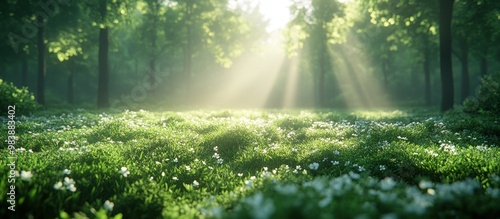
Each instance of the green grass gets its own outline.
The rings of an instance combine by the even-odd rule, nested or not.
[[[7,194],[0,196],[2,218],[22,218],[32,216],[43,218],[105,218],[109,217],[142,218],[351,218],[357,217],[376,218],[450,218],[498,218],[500,198],[500,153],[499,146],[500,122],[498,118],[482,116],[471,116],[456,112],[443,115],[427,111],[346,112],[324,111],[213,111],[153,112],[142,111],[106,112],[90,112],[82,110],[74,112],[42,112],[32,117],[17,116],[16,168],[18,172],[29,171],[33,177],[16,177],[16,212],[8,210]],[[2,151],[0,193],[8,194],[9,157],[6,149]],[[103,207],[106,201],[115,204],[111,212]],[[0,133],[7,133],[7,126],[1,126]],[[126,167],[129,174],[124,174],[121,167]],[[8,145],[2,141],[4,149]]]

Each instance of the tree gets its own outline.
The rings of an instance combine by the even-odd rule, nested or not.
[[[98,95],[97,106],[101,108],[109,108],[109,87],[108,89],[109,81],[109,29],[107,25],[103,24],[99,29],[99,41],[98,64]],[[101,0],[99,6],[99,12],[101,20],[104,23],[107,17],[108,12],[107,11],[107,0]]]
[[[452,62],[451,58],[452,50],[452,37],[451,30],[452,14],[453,10],[454,0],[440,0],[439,5],[439,30],[440,52],[440,58],[441,80],[442,92],[441,111],[447,111],[453,108],[454,100],[454,90],[453,81]]]
[[[473,6],[469,5],[469,1],[458,1],[455,5],[454,15],[453,20],[453,36],[456,40],[454,41],[456,46],[454,46],[452,51],[461,63],[461,78],[460,101],[463,102],[470,94],[470,84],[469,61],[470,45],[472,41],[472,35],[468,32],[476,26],[481,24],[474,24],[472,15],[474,10]]]
[[[245,35],[249,34],[251,30],[248,23],[243,20],[240,13],[236,10],[229,10],[227,0],[216,0],[202,1],[185,0],[178,1],[181,12],[184,36],[183,46],[184,62],[183,61],[185,96],[185,101],[188,103],[193,101],[193,91],[194,85],[192,79],[198,71],[194,69],[193,59],[197,59],[196,63],[200,63],[202,57],[210,59],[224,68],[229,68],[232,64],[232,59],[240,55],[243,51],[242,41],[247,38]]]
[[[291,29],[298,29],[298,34],[300,37],[294,43],[292,39],[289,43],[297,45],[287,45],[290,47],[300,49],[304,44],[308,44],[310,49],[310,54],[315,70],[314,78],[317,98],[316,102],[319,107],[325,107],[325,76],[331,69],[329,44],[334,44],[344,42],[338,37],[342,34],[337,33],[340,31],[339,19],[343,19],[343,5],[337,1],[327,0],[313,0],[309,1],[301,0],[295,0],[291,7],[291,12],[295,15],[292,20],[289,27]],[[289,51],[292,53],[295,51]]]
[[[8,41],[15,53],[19,53],[22,60],[22,84],[27,85],[28,58],[31,50],[33,50],[34,45],[30,43],[32,38],[36,36],[37,60],[38,70],[36,99],[41,105],[45,105],[45,80],[47,72],[46,59],[47,48],[46,41],[50,41],[56,35],[57,31],[50,31],[51,35],[46,33],[46,29],[61,30],[69,24],[66,19],[61,19],[61,12],[69,13],[73,12],[68,2],[48,1],[23,1],[19,2],[8,2],[2,7],[8,10],[4,13],[9,15],[6,22],[12,22],[13,26],[21,30],[9,29],[13,31],[8,33]],[[0,14],[4,14],[2,11]]]
[[[45,21],[43,17],[38,17],[37,20],[39,24],[38,29],[37,37],[38,55],[38,69],[37,96],[37,100],[39,104],[44,105],[45,103],[45,84],[46,70],[45,49],[45,40],[44,35],[45,27],[44,29],[45,23],[44,25]]]
[[[110,36],[109,29],[121,21],[119,20],[124,20],[127,14],[135,5],[135,1],[131,0],[101,0],[96,2],[84,2],[80,3],[86,7],[88,14],[87,16],[92,20],[93,25],[99,27],[99,39],[98,43],[99,47],[98,54],[98,80],[97,103],[98,108],[107,108],[110,106],[109,99],[109,81],[110,77],[109,66],[109,56]]]
[[[435,0],[393,0],[383,1],[367,0],[364,7],[367,7],[373,23],[381,27],[388,28],[394,26],[398,27],[387,38],[388,41],[394,41],[412,48],[417,51],[419,63],[422,64],[422,69],[424,73],[424,99],[427,106],[431,105],[431,73],[430,69],[431,63],[434,58],[432,53],[433,49],[437,43],[434,37],[437,35],[436,28],[438,21],[437,17],[438,11],[434,10],[437,6]]]
[[[11,51],[8,53],[1,53],[7,56],[2,60],[19,61],[22,63],[21,77],[23,86],[27,84],[28,60],[35,47],[38,47],[38,85],[36,95],[37,102],[43,105],[44,103],[45,66],[44,55],[44,37],[43,33],[45,22],[45,17],[48,17],[46,9],[45,4],[41,3],[41,5],[37,4],[38,2],[27,1],[19,2],[2,1],[0,4],[0,26],[5,30],[1,37],[3,43],[0,43],[5,49],[4,51]],[[32,38],[37,37],[36,43],[32,43]],[[16,54],[13,56],[10,54]],[[48,9],[53,10],[53,8]]]

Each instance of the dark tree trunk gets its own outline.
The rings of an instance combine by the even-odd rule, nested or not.
[[[488,74],[488,65],[486,55],[483,54],[480,59],[480,65],[481,77],[483,77]]]
[[[452,46],[451,48],[452,42],[451,27],[452,15],[454,0],[440,0],[439,25],[440,55],[441,82],[442,86],[442,95],[441,110],[442,112],[447,111],[453,108],[454,100],[454,90],[453,81],[451,52]]]
[[[69,75],[68,74],[67,89],[67,100],[70,105],[73,105],[74,103],[74,75],[71,71]]]
[[[151,90],[153,89],[155,85],[156,69],[155,58],[153,58],[150,60],[149,67],[149,85]]]
[[[22,78],[20,79],[22,79],[21,83],[22,81],[22,86],[26,87],[29,85],[27,84],[28,78],[28,59],[27,57],[23,57],[22,64]]]
[[[138,58],[136,55],[135,60],[135,74],[138,75],[139,75],[139,69]]]
[[[109,30],[107,26],[103,28],[100,28],[99,33],[99,40],[98,63],[98,88],[97,107],[102,108],[109,108],[110,104],[109,103]],[[102,21],[106,20],[107,12],[107,0],[101,0],[99,9],[101,18]]]
[[[40,24],[38,28],[38,45],[37,43],[38,49],[38,70],[37,91],[37,102],[42,105],[46,104],[45,103],[45,97],[44,93],[45,89],[46,65],[45,60],[45,54],[44,33],[44,21],[43,17],[39,16],[37,18],[38,24]]]
[[[412,65],[411,70],[411,79],[414,83],[413,82],[411,97],[415,99],[417,99],[421,98],[420,85],[418,84],[418,80],[420,76],[420,71],[416,68],[417,67]]]
[[[389,88],[388,79],[388,73],[389,75],[388,70],[389,72],[388,59],[390,58],[384,58],[382,59],[382,63],[383,79],[384,86],[387,90]]]
[[[100,29],[99,36],[99,50],[98,63],[99,67],[98,86],[98,101],[97,105],[101,108],[108,108],[109,106],[109,48],[109,35],[108,28],[106,27]]]
[[[100,29],[99,36],[99,50],[98,63],[99,67],[98,86],[98,99],[97,106],[100,108],[108,108],[109,106],[109,48],[109,35],[108,28],[106,27]]]
[[[432,101],[431,98],[431,89],[430,70],[430,54],[429,41],[427,36],[424,36],[424,63],[423,61],[424,74],[425,92],[425,102],[426,106],[430,106]]]
[[[469,72],[468,59],[468,55],[469,51],[467,41],[463,39],[462,39],[460,43],[461,51],[460,57],[461,65],[461,73],[462,71],[461,78],[461,102],[463,102],[470,94],[470,81]]]

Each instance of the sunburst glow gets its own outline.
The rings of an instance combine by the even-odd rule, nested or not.
[[[251,2],[251,7],[256,7],[268,22],[269,37],[266,41],[265,49],[260,54],[248,53],[234,62],[236,64],[226,71],[223,82],[210,97],[205,99],[209,105],[228,107],[272,107],[289,108],[315,106],[318,83],[325,83],[324,96],[328,106],[346,107],[351,108],[381,106],[388,106],[390,102],[386,97],[384,89],[369,69],[373,64],[366,56],[360,42],[355,34],[350,33],[342,45],[328,45],[330,61],[326,65],[331,65],[332,71],[326,73],[324,81],[318,82],[315,78],[317,66],[307,65],[303,60],[310,60],[314,53],[320,52],[304,48],[291,57],[286,58],[282,31],[291,18],[290,11],[291,0],[282,0],[270,1],[260,0]],[[347,5],[346,11],[350,20],[356,16],[354,2],[349,0],[338,1]]]
[[[267,31],[272,32],[281,29],[283,29],[291,18],[289,8],[291,4],[290,0],[258,0],[259,7],[260,11],[268,21]]]

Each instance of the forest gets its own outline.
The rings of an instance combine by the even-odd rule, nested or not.
[[[256,218],[497,218],[500,214],[500,22],[500,0],[84,0],[0,0],[0,218]]]
[[[269,30],[269,17],[265,16],[256,1],[233,0],[187,1],[130,0],[126,1],[10,1],[2,1],[0,15],[2,32],[0,74],[4,81],[11,82],[34,93],[38,103],[45,106],[69,106],[141,108],[150,106],[287,108],[314,107],[325,108],[407,106],[439,106],[444,110],[450,109],[475,93],[483,76],[498,73],[500,20],[497,1],[478,0],[442,1],[390,0],[336,1],[291,1],[284,3],[289,11],[289,21],[278,29]]]

